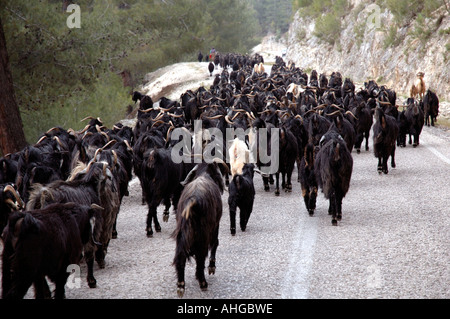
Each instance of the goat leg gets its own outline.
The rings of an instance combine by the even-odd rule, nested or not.
[[[230,231],[232,236],[235,236],[236,232],[236,208],[233,209],[232,210],[230,206]]]
[[[213,244],[211,250],[209,263],[208,272],[209,275],[214,274],[215,274],[216,266],[215,264],[216,260],[216,252],[219,244],[218,233],[219,230],[218,227],[217,228],[214,234],[213,233],[213,238],[215,238],[216,239]]]
[[[317,191],[318,191],[316,187],[313,187],[310,191],[309,195],[308,210],[310,216],[313,216],[316,206]]]
[[[381,174],[383,170],[382,158],[380,155],[378,158],[378,167],[377,169],[379,174]]]
[[[204,271],[205,265],[205,261],[207,254],[207,249],[206,247],[206,252],[198,252],[196,256],[195,255],[196,263],[196,279],[198,280],[200,287],[202,291],[206,291],[208,286],[208,285],[206,281]]]
[[[33,284],[35,289],[35,299],[51,299],[51,293],[47,282],[45,278],[45,276],[36,276],[39,277],[35,280]]]
[[[276,175],[276,181],[275,192],[275,196],[279,196],[280,195],[279,182],[279,175],[280,173],[278,172],[274,175]]]
[[[184,278],[185,272],[186,256],[182,255],[178,255],[180,256],[176,256],[176,267],[178,280],[177,285],[177,293],[178,297],[182,298],[184,294],[185,290],[185,283]]]
[[[169,198],[165,198],[164,201],[165,209],[163,213],[163,222],[168,222],[169,218],[169,212],[171,204],[170,196]]]
[[[94,257],[93,252],[85,252],[85,259],[86,261],[88,274],[87,275],[87,282],[89,287],[92,288],[96,288],[96,280],[93,274]]]
[[[267,177],[262,177],[263,179],[264,189],[266,192],[270,191],[269,180],[269,178]]]

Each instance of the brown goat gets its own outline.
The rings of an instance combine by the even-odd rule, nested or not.
[[[410,90],[410,97],[415,98],[418,94],[421,101],[422,100],[424,96],[426,89],[426,87],[424,79],[424,73],[422,72],[418,72],[416,76],[417,77],[415,81]]]

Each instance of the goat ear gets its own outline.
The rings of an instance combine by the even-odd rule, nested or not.
[[[195,178],[196,172],[198,168],[198,163],[188,174],[185,179],[185,180],[180,183],[182,186],[186,186],[189,183]]]

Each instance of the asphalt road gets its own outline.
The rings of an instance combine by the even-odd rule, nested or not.
[[[405,148],[397,149],[397,168],[391,169],[388,175],[378,175],[377,161],[372,152],[353,153],[354,165],[350,189],[343,202],[343,219],[337,227],[331,225],[331,217],[327,214],[328,203],[320,193],[315,215],[311,218],[304,207],[299,183],[293,183],[293,192],[276,197],[273,191],[264,192],[260,176],[255,175],[256,195],[254,209],[245,232],[238,230],[235,238],[230,235],[227,201],[228,193],[223,194],[224,213],[221,222],[215,275],[207,276],[208,291],[201,291],[195,278],[195,259],[186,265],[186,299],[258,298],[269,299],[292,298],[298,299],[341,298],[363,299],[370,298],[450,298],[450,185],[449,181],[450,163],[450,133],[434,128],[425,128],[421,136],[421,144],[416,149],[409,145]],[[139,182],[135,178],[130,184],[130,196],[125,198],[118,219],[118,238],[111,242],[107,256],[105,269],[94,268],[98,287],[90,290],[85,280],[86,266],[81,264],[81,286],[65,290],[68,299],[114,298],[177,298],[175,269],[172,264],[175,247],[171,234],[175,226],[175,219],[172,214],[168,223],[162,223],[162,206],[157,210],[163,230],[152,238],[146,238],[145,223],[147,208],[141,205]]]

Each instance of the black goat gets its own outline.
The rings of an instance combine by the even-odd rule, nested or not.
[[[103,208],[102,213],[102,218],[97,221],[98,226],[101,231],[98,238],[102,248],[95,250],[95,258],[100,268],[105,268],[105,258],[110,240],[112,237],[113,226],[120,206],[118,185],[116,185],[110,169],[108,167],[107,163],[91,161],[88,165],[81,164],[67,181],[55,181],[45,186],[37,184],[34,188],[30,195],[30,199],[27,205],[27,210],[37,209],[41,209],[52,203],[61,203],[74,202],[85,205],[97,204]],[[88,268],[88,283],[91,288],[96,287],[96,281],[93,275],[93,260],[94,262],[93,249],[85,252],[85,257]]]
[[[425,117],[425,124],[430,127],[430,117],[431,119],[431,126],[434,126],[434,124],[439,113],[439,100],[437,96],[434,92],[429,89],[428,89],[424,97],[423,102]]]
[[[183,183],[184,188],[179,201],[177,209],[177,226],[172,236],[176,241],[176,248],[173,262],[177,272],[177,293],[180,298],[184,295],[185,287],[185,282],[184,277],[186,260],[195,255],[196,263],[196,276],[202,290],[206,290],[208,286],[204,275],[205,260],[208,255],[208,249],[210,251],[209,274],[215,274],[215,257],[217,248],[219,243],[218,239],[219,225],[222,214],[222,202],[221,195],[224,189],[224,184],[222,175],[217,163],[214,162],[209,164],[203,163],[196,165],[190,172]]]
[[[344,140],[336,131],[331,130],[322,137],[320,144],[320,148],[316,155],[314,166],[318,185],[324,194],[325,198],[329,199],[329,208],[328,212],[332,215],[332,225],[336,226],[338,221],[342,220],[342,200],[345,196],[349,188],[353,166],[353,160]]]
[[[409,136],[409,144],[413,144],[413,147],[417,147],[419,144],[419,138],[424,125],[424,113],[422,109],[418,104],[414,103],[409,105],[408,106],[405,112],[405,117],[406,117],[409,128],[408,132]],[[412,141],[412,137],[414,138],[414,142]]]
[[[362,142],[365,140],[365,150],[368,151],[369,149],[369,141],[370,131],[372,127],[373,123],[373,116],[369,107],[366,106],[364,102],[363,102],[353,109],[353,113],[357,119],[355,127],[356,136],[355,141],[355,148],[358,154],[359,152],[360,154]]]
[[[240,227],[242,231],[245,231],[249,219],[252,212],[255,194],[253,179],[254,175],[254,164],[243,164],[242,173],[234,175],[229,185],[229,194],[228,201],[230,216],[230,230],[233,237],[236,233],[236,211],[238,207],[240,211]]]
[[[318,188],[318,186],[314,168],[315,152],[315,147],[312,143],[308,143],[304,150],[304,155],[301,160],[299,172],[299,177],[301,185],[302,191],[302,195],[307,209],[310,216],[312,216],[316,207],[316,203]]]
[[[8,154],[3,157],[0,158],[0,183],[15,183],[17,174],[19,153],[16,153],[12,154]]]
[[[194,164],[176,163],[172,161],[171,154],[172,149],[159,148],[161,149],[151,149],[144,154],[144,159],[142,165],[142,184],[148,209],[146,227],[147,237],[153,237],[152,220],[155,226],[155,231],[160,232],[161,228],[157,216],[157,208],[163,200],[165,207],[163,220],[167,222],[169,217],[169,211],[171,204],[171,198],[175,209],[177,208],[179,198],[184,187],[180,184],[187,175],[189,166]]]
[[[213,62],[210,62],[208,66],[208,69],[209,71],[211,77],[214,70],[215,67]]]
[[[72,264],[80,264],[83,246],[91,240],[93,232],[92,225],[96,216],[96,209],[88,206],[83,206],[73,203],[48,205],[45,209],[13,213],[3,234],[4,242],[2,261],[2,298],[7,299],[16,299],[23,298],[30,286],[34,284],[36,298],[50,298],[50,293],[45,276],[55,283],[55,299],[62,299],[65,295],[65,286],[69,273],[67,267]]]
[[[5,183],[7,184],[0,184],[0,234],[6,225],[9,217],[12,212],[20,210],[24,208],[24,204],[18,193],[15,188],[14,184]]]
[[[276,174],[276,185],[275,194],[276,196],[280,195],[279,184],[279,178],[280,172],[282,177],[282,188],[287,192],[292,192],[292,187],[291,178],[295,163],[297,159],[298,153],[298,147],[297,140],[290,130],[284,127],[279,128],[279,168]]]
[[[388,174],[388,167],[387,162],[390,156],[391,158],[391,167],[396,168],[395,157],[395,153],[396,143],[398,136],[399,131],[399,127],[395,118],[389,115],[385,114],[382,108],[377,107],[376,112],[376,121],[373,128],[374,137],[373,138],[374,150],[374,154],[378,159],[378,173],[381,174],[381,173]]]

